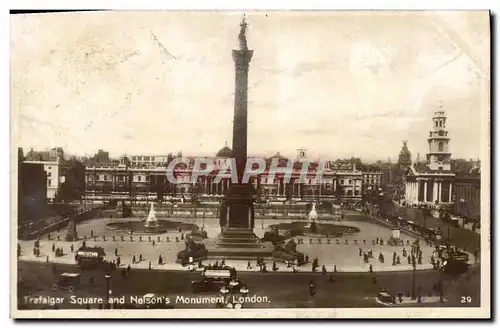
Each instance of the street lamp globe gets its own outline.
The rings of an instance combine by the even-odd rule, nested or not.
[[[227,295],[229,293],[229,289],[225,286],[224,286],[220,289],[220,293],[223,295]]]

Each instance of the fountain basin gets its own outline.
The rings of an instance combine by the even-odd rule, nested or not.
[[[189,232],[193,230],[198,228],[197,225],[193,224],[186,223],[167,220],[158,220],[154,221],[155,225],[145,225],[145,221],[131,221],[112,222],[107,224],[106,227],[113,230],[123,232],[129,233],[132,231],[133,234],[161,234],[169,232],[167,231],[177,232],[181,231],[185,232]]]

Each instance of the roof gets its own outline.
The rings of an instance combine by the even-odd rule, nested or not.
[[[451,170],[433,170],[428,167],[427,164],[423,163],[415,163],[410,166],[409,170],[411,170],[411,172],[415,174],[422,173],[443,173],[450,174],[454,172]]]
[[[233,153],[233,151],[226,145],[217,152],[216,157],[228,158],[232,157]]]
[[[269,159],[273,159],[275,158],[283,160],[287,160],[289,159],[283,156],[278,152],[276,154],[270,157],[269,158]]]

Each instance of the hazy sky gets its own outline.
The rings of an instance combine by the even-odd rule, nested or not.
[[[341,157],[358,156],[368,160],[395,158],[405,139],[414,156],[419,152],[422,159],[427,150],[427,138],[433,112],[442,105],[447,114],[453,157],[480,157],[480,133],[480,111],[487,111],[489,106],[489,24],[487,12],[430,13],[391,13],[319,12],[315,13],[251,12],[246,15],[249,23],[248,45],[254,52],[249,75],[249,124],[248,147],[250,155],[272,155],[278,151],[287,156],[294,156],[297,148],[307,148],[311,156]],[[242,13],[188,12],[89,12],[11,16],[11,70],[12,114],[18,118],[14,131],[21,147],[40,149],[60,145],[73,154],[94,154],[99,147],[113,154],[164,154],[181,150],[186,155],[213,155],[228,141],[230,146],[232,139],[234,72],[231,50],[237,48],[237,39]]]

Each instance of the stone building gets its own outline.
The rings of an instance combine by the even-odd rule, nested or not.
[[[426,163],[414,163],[406,170],[405,185],[405,199],[408,204],[429,203],[436,205],[441,204],[453,204],[452,198],[453,184],[455,176],[451,169],[451,152],[449,148],[450,138],[446,129],[446,116],[444,111],[436,111],[432,119],[432,126],[428,138],[428,152],[426,158]]]

